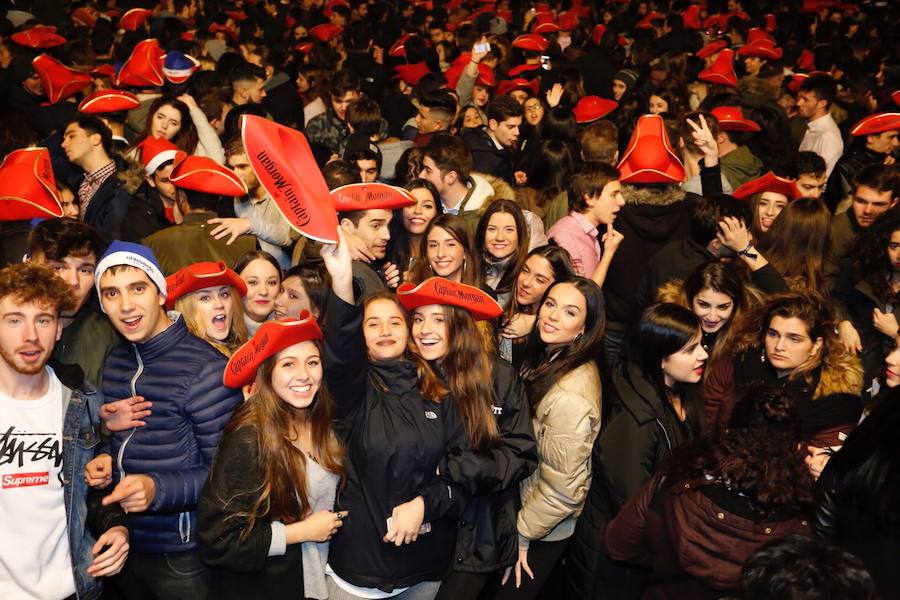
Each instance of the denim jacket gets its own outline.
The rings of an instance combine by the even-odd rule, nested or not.
[[[63,483],[68,535],[77,596],[78,600],[92,600],[100,597],[102,592],[102,579],[94,579],[87,574],[86,569],[93,563],[92,549],[98,535],[117,525],[126,525],[125,516],[118,503],[104,508],[100,502],[105,493],[89,488],[82,474],[86,465],[94,456],[101,439],[100,407],[102,403],[102,394],[83,379],[80,368],[59,364],[50,364],[63,386],[64,419],[63,430]]]

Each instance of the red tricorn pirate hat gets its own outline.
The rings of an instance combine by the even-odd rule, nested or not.
[[[770,171],[762,176],[753,180],[747,182],[737,188],[732,194],[735,198],[742,199],[746,199],[759,192],[771,192],[780,194],[786,196],[790,201],[800,197],[800,193],[796,186],[795,182],[777,176]]]
[[[722,130],[727,131],[754,132],[761,131],[761,127],[756,122],[745,117],[740,107],[736,106],[721,106],[711,110],[711,114],[716,117]]]
[[[132,8],[123,14],[119,21],[118,28],[128,31],[135,31],[146,23],[152,14],[151,10],[144,8]]]
[[[312,239],[326,243],[337,244],[337,214],[332,204],[328,188],[313,155],[306,137],[300,132],[255,115],[243,115],[241,125],[242,139],[252,168],[260,182],[272,198],[284,217],[295,230]]]
[[[92,84],[93,80],[90,74],[74,70],[46,54],[43,54],[33,59],[32,63],[35,71],[39,75],[45,93],[52,105],[79,92]]]
[[[89,114],[101,114],[131,110],[140,106],[140,100],[133,94],[123,90],[110,90],[97,91],[85,97],[78,106],[78,110],[82,113]]]
[[[583,96],[578,102],[572,111],[574,115],[576,122],[580,124],[587,123],[603,118],[618,107],[618,103],[614,101],[597,96]]]
[[[179,160],[187,155],[171,142],[165,138],[160,137],[148,136],[144,141],[139,144],[141,161],[144,167],[145,173],[149,176],[156,172],[163,163],[172,160]]]
[[[214,287],[229,286],[233,287],[242,298],[247,292],[247,285],[240,276],[223,262],[218,262],[199,262],[187,266],[166,278],[168,292],[165,307],[170,310],[175,307],[175,302],[180,298],[188,294],[202,289]]]
[[[497,81],[493,69],[484,63],[478,63],[478,75],[476,78],[475,84],[485,87],[496,87]]]
[[[669,141],[665,128],[664,120],[661,116],[648,114],[640,117],[637,122],[635,130],[618,166],[621,183],[679,183],[685,180],[686,175],[684,167]]]
[[[258,369],[266,359],[291,346],[307,341],[320,340],[323,335],[314,317],[307,311],[303,311],[298,319],[288,318],[266,321],[259,328],[254,336],[236,350],[227,363],[223,376],[224,386],[231,388],[240,388],[253,382]]]
[[[753,27],[749,29],[746,40],[746,44],[751,44],[758,41],[762,40],[766,40],[770,42],[774,45],[775,41],[769,33],[764,29],[757,27]]]
[[[537,64],[529,64],[524,64],[518,65],[508,70],[507,76],[513,78],[517,78],[521,75],[531,73],[532,75],[536,75],[536,73],[532,73],[541,69],[541,65]]]
[[[306,54],[314,47],[314,43],[309,41],[304,41],[297,44],[294,49],[299,52]]]
[[[121,68],[116,79],[116,85],[120,87],[128,86],[141,87],[161,87],[165,81],[163,71],[164,53],[157,40],[152,38],[143,40],[137,44],[128,59]]]
[[[808,49],[804,48],[801,52],[796,63],[798,68],[807,71],[815,71],[815,54]]]
[[[727,41],[719,40],[708,43],[695,53],[698,58],[706,58],[723,50],[728,46]]]
[[[249,191],[243,181],[232,171],[220,165],[208,157],[191,155],[185,157],[176,163],[169,177],[170,182],[178,188],[210,194],[233,197],[245,196]]]
[[[516,90],[521,90],[532,93],[537,96],[540,83],[538,79],[528,80],[524,78],[518,77],[510,80],[502,80],[498,86],[497,95],[499,96],[506,95]]]
[[[56,33],[56,27],[38,25],[27,30],[15,33],[10,38],[19,45],[36,49],[44,49],[64,45],[66,44],[66,39]]]
[[[0,221],[28,220],[34,218],[62,217],[63,213],[52,168],[48,149],[43,147],[33,147],[11,151],[0,164]]]
[[[531,32],[533,34],[546,34],[558,32],[560,29],[558,25],[554,22],[552,13],[539,13],[535,16]]]
[[[336,211],[341,212],[347,212],[377,209],[391,210],[416,204],[415,198],[405,189],[381,183],[355,183],[338,187],[330,192],[331,200]]]
[[[74,11],[71,16],[73,21],[77,24],[83,25],[89,28],[93,28],[96,24],[98,18],[96,11],[91,8],[86,6],[82,6]]]
[[[770,39],[757,39],[757,40],[746,44],[738,50],[738,55],[744,57],[756,57],[771,60],[780,60],[783,54],[782,48],[777,47]]]
[[[636,23],[635,28],[638,29],[648,29],[652,28],[652,23],[654,20],[665,19],[665,15],[658,12],[651,12],[642,19]]]
[[[733,60],[734,52],[730,49],[722,49],[712,65],[699,73],[698,79],[706,82],[723,85],[731,87],[736,87],[737,83],[737,76],[734,69]]]
[[[115,76],[115,70],[113,66],[109,64],[102,64],[93,68],[90,72],[91,75],[96,78],[100,78],[103,77],[113,79]]]
[[[900,105],[900,90],[898,90],[891,93],[891,97],[894,102],[899,105]]]
[[[331,23],[326,23],[317,25],[308,30],[310,36],[322,41],[326,42],[338,36],[343,32],[343,28]]]
[[[685,28],[693,30],[698,30],[702,29],[702,22],[700,16],[702,7],[698,4],[690,5],[690,6],[682,12],[683,23]]]
[[[521,35],[515,38],[512,43],[513,47],[525,50],[537,52],[544,52],[549,45],[549,42],[539,34],[533,33]]]
[[[558,15],[557,23],[561,31],[571,32],[577,29],[580,23],[578,11],[574,7],[568,11],[563,12]]]
[[[413,86],[417,85],[422,78],[430,72],[427,63],[423,61],[418,63],[410,64],[400,64],[395,67],[396,76],[393,78],[400,79],[409,85]]]
[[[492,320],[502,315],[502,307],[490,296],[479,288],[456,282],[440,277],[430,277],[417,286],[411,283],[403,283],[397,289],[397,297],[402,306],[409,311],[418,307],[437,304],[456,306],[467,310],[475,320]]]
[[[878,134],[889,131],[900,130],[900,113],[894,112],[888,112],[886,113],[878,113],[867,116],[860,121],[850,130],[850,134],[854,136],[862,136]]]

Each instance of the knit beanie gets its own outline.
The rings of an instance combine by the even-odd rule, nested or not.
[[[112,267],[124,265],[134,267],[144,271],[159,290],[160,295],[167,296],[167,289],[166,280],[155,256],[149,247],[134,243],[119,241],[113,241],[100,259],[95,270],[95,285],[99,296],[100,293],[100,284],[103,274]]]

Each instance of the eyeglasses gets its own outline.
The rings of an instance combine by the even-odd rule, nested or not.
[[[539,112],[543,111],[543,107],[539,104],[538,105],[526,106],[524,108],[525,111],[530,112]]]

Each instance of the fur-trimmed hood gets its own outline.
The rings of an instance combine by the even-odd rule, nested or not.
[[[821,371],[821,376],[813,397],[819,398],[835,394],[848,394],[860,396],[863,390],[863,371],[861,359],[843,352],[834,358],[826,357],[825,363]]]
[[[627,204],[664,206],[673,204],[682,201],[686,198],[687,193],[676,184],[660,185],[634,185],[622,184],[622,194]]]

